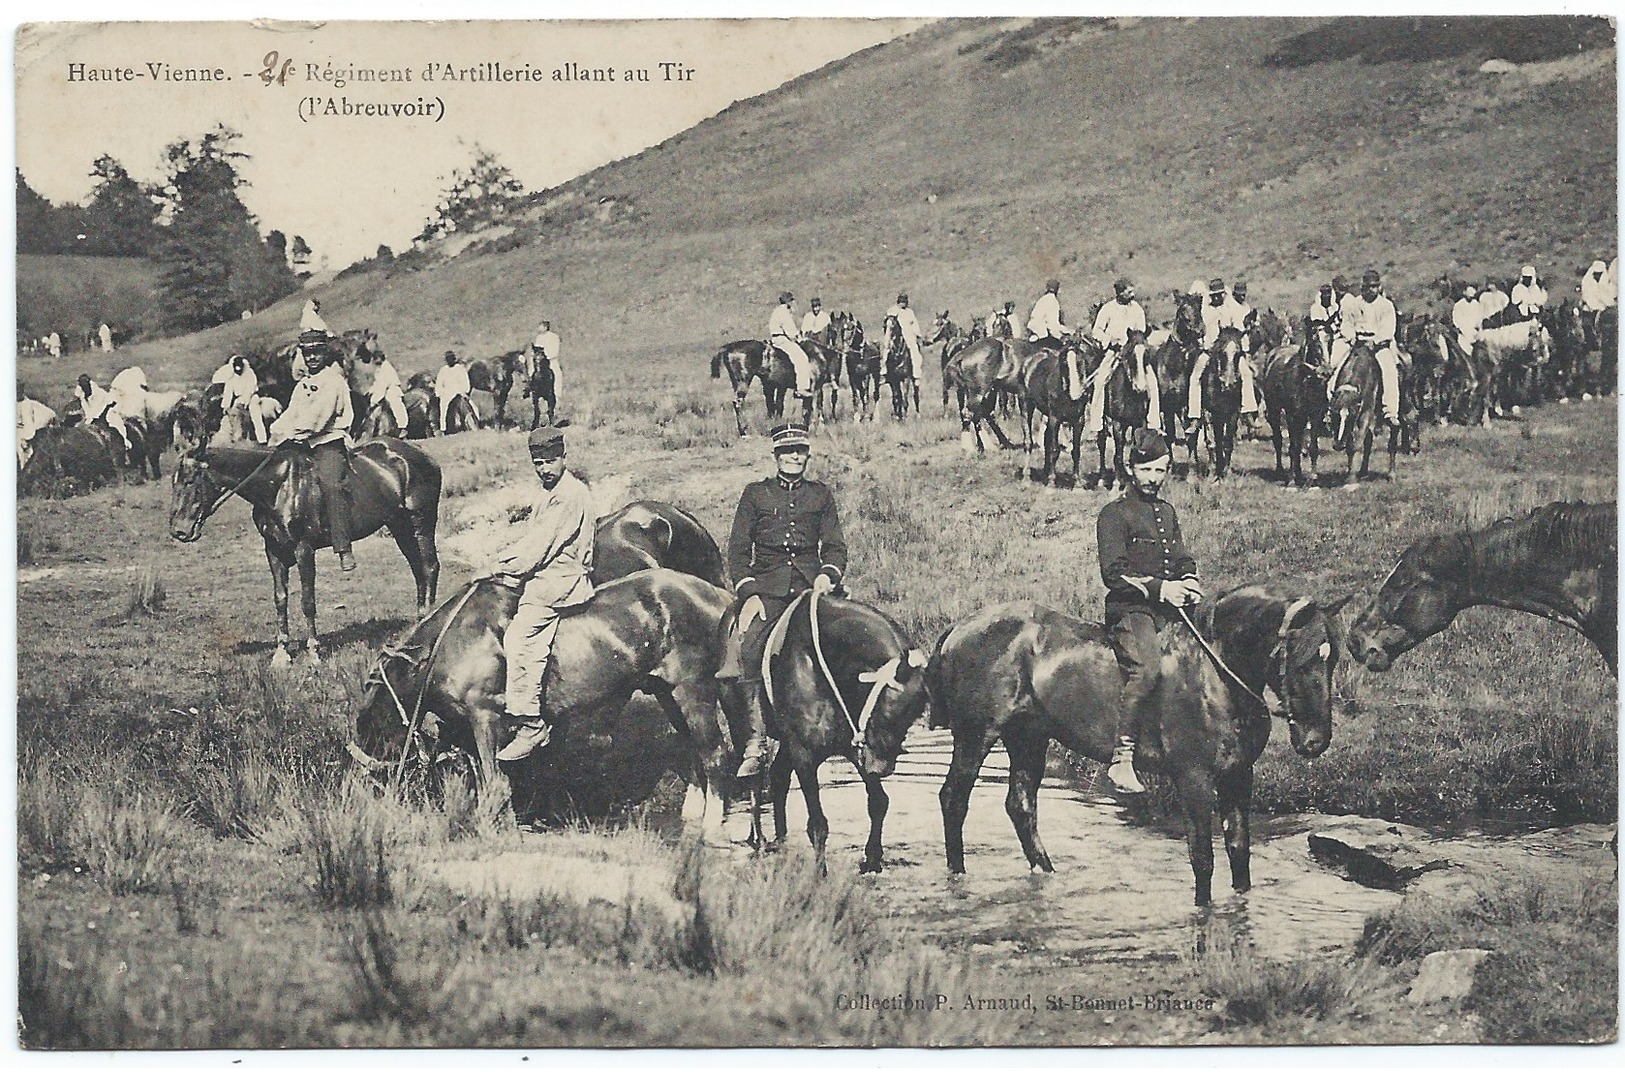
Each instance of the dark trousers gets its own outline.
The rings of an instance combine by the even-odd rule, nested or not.
[[[318,445],[313,448],[313,462],[317,478],[322,488],[327,509],[332,548],[339,554],[348,554],[351,550],[351,530],[350,503],[347,488],[349,468],[348,451],[342,442],[335,441]]]
[[[1157,632],[1157,619],[1148,609],[1109,614],[1109,630],[1118,661],[1125,674],[1124,701],[1119,717],[1118,735],[1138,738],[1150,712],[1146,709],[1159,680],[1161,653]]]
[[[794,595],[782,597],[759,595],[764,611],[764,617],[753,620],[741,637],[741,680],[747,683],[759,683],[762,679],[762,663],[768,636],[773,626],[793,599]]]

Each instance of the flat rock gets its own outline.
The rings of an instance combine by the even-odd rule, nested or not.
[[[1483,62],[1477,70],[1481,73],[1489,73],[1500,74],[1515,73],[1520,69],[1518,64],[1503,59],[1493,58]]]
[[[1416,978],[1407,994],[1407,1001],[1413,1004],[1425,1004],[1447,1000],[1458,1000],[1470,994],[1478,967],[1491,951],[1480,948],[1464,948],[1434,952],[1425,957]]]

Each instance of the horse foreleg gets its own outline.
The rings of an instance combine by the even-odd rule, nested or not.
[[[439,566],[432,536],[426,540],[411,515],[398,516],[389,521],[388,529],[412,571],[416,585],[417,611],[420,619],[426,615],[431,608]]]
[[[1195,905],[1205,907],[1211,903],[1211,881],[1213,869],[1213,855],[1211,821],[1215,800],[1212,774],[1204,769],[1185,768],[1174,773],[1174,778],[1186,815],[1188,852],[1195,883]]]
[[[785,751],[781,749],[769,771],[769,785],[773,808],[774,837],[773,842],[774,846],[782,845],[787,836],[787,801],[791,779],[794,769]]]
[[[879,873],[882,869],[882,832],[889,805],[889,800],[880,778],[870,775],[863,776],[866,791],[870,829],[864,855],[859,868],[860,873]]]
[[[278,618],[278,630],[276,640],[276,650],[272,659],[272,666],[285,667],[292,661],[289,647],[291,640],[289,620],[289,581],[292,559],[281,554],[267,544],[266,553],[273,580],[273,596]]]
[[[1006,809],[1031,868],[1053,873],[1053,865],[1039,838],[1037,826],[1037,793],[1042,779],[1048,738],[1037,733],[1007,725],[1004,732],[1005,747],[1009,756],[1010,770]]]
[[[943,819],[946,860],[949,871],[956,874],[965,873],[963,829],[970,796],[983,763],[991,745],[984,735],[955,727],[953,756],[939,795],[939,800]]]
[[[821,806],[820,789],[817,778],[817,763],[811,762],[796,767],[796,775],[801,787],[808,814],[806,831],[814,850],[819,874],[827,875],[827,868],[825,859],[829,826],[827,818]]]
[[[313,664],[319,662],[319,647],[316,623],[316,576],[315,549],[306,544],[301,544],[296,550],[295,559],[300,581],[300,606],[308,628],[306,648],[309,661]]]
[[[1275,456],[1275,477],[1285,480],[1287,475],[1283,454],[1283,439],[1281,425],[1283,415],[1272,410],[1267,415],[1270,423],[1272,444]],[[1297,476],[1296,467],[1296,429],[1295,424],[1289,435],[1293,443],[1292,450],[1294,454],[1294,469],[1293,476]]]
[[[1243,764],[1219,774],[1216,780],[1217,802],[1223,828],[1233,887],[1237,892],[1246,892],[1250,887],[1250,824],[1249,813],[1253,781],[1253,770],[1251,764]]]

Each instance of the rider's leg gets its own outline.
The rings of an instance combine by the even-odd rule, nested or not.
[[[268,436],[263,412],[260,404],[261,400],[259,395],[253,393],[247,401],[250,419],[255,441],[262,444],[268,442]]]
[[[763,658],[770,630],[788,604],[788,599],[768,597],[762,597],[764,616],[753,618],[745,627],[740,641],[741,687],[745,699],[749,736],[743,747],[737,777],[753,777],[771,763],[776,746],[769,734],[766,715],[766,697],[763,682]]]
[[[533,595],[531,590],[542,586],[528,585],[503,638],[507,677],[504,701],[508,718],[517,724],[514,736],[497,755],[498,760],[513,761],[524,758],[537,748],[547,746],[551,737],[551,727],[545,716],[542,692],[547,662],[557,630],[558,610],[551,603],[552,592],[542,591]]]
[[[1086,432],[1097,433],[1102,430],[1104,417],[1106,386],[1115,369],[1118,358],[1118,349],[1112,348],[1107,350],[1090,386],[1091,391],[1086,422]],[[1074,375],[1082,370],[1074,370]]]
[[[1399,364],[1397,351],[1393,345],[1389,344],[1377,351],[1376,358],[1381,372],[1382,384],[1382,401],[1385,419],[1393,426],[1398,426],[1400,421]]]
[[[331,544],[339,559],[341,569],[347,571],[355,569],[351,548],[350,504],[347,492],[348,453],[344,443],[335,441],[318,445],[313,449],[314,467],[327,504]]]
[[[1198,353],[1190,373],[1187,414],[1188,418],[1194,422],[1202,417],[1202,378],[1211,356],[1208,350],[1202,349]]]
[[[1162,430],[1162,416],[1160,406],[1160,386],[1155,368],[1146,365],[1144,372],[1144,387],[1148,396],[1148,404],[1147,423],[1148,427],[1158,430]]]
[[[1337,379],[1343,366],[1351,352],[1351,343],[1340,335],[1333,340],[1330,369],[1327,381],[1328,400],[1335,398]]]
[[[1146,722],[1144,709],[1156,687],[1161,656],[1154,619],[1150,613],[1137,612],[1122,615],[1110,628],[1119,664],[1125,675],[1123,702],[1118,715],[1117,736],[1107,777],[1119,791],[1125,793],[1144,793],[1146,788],[1139,780],[1133,766],[1138,736]]]

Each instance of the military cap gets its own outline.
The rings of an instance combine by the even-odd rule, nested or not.
[[[1247,283],[1243,281],[1237,281],[1232,288],[1233,292],[1238,295],[1242,295],[1247,293],[1248,287]]]
[[[1129,454],[1129,464],[1134,465],[1146,463],[1169,455],[1169,449],[1165,438],[1159,431],[1149,428],[1141,428],[1135,431]]]
[[[1322,283],[1319,288],[1320,292],[1325,292],[1332,291],[1335,286],[1331,283]]]
[[[301,332],[298,338],[298,342],[301,347],[307,347],[318,345],[325,345],[327,341],[327,335],[319,330],[314,329]]]
[[[1333,276],[1332,284],[1334,288],[1341,289],[1347,289],[1349,285],[1346,277],[1340,274]]]
[[[455,351],[449,349],[442,355],[446,358],[453,358],[456,356]]]
[[[899,303],[906,302],[909,300],[907,292],[898,293],[897,300]]]
[[[565,454],[564,429],[550,425],[544,425],[530,432],[528,440],[531,453],[546,458],[558,458]]]
[[[1225,291],[1225,285],[1222,277],[1214,277],[1209,281],[1208,288],[1210,294],[1221,293]]]
[[[822,304],[821,297],[814,296],[811,300],[811,304],[815,306],[821,306]]]
[[[1046,291],[1058,291],[1060,284],[1060,280],[1053,278],[1051,278],[1046,281]]]
[[[774,427],[769,431],[774,452],[790,449],[810,449],[810,439],[807,426],[797,423],[785,423]]]

